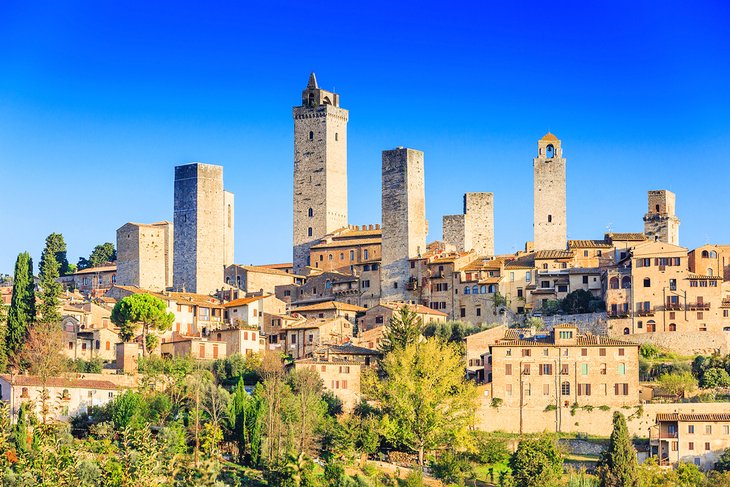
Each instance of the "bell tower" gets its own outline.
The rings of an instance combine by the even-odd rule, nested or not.
[[[561,140],[549,132],[538,141],[538,156],[533,160],[534,180],[534,250],[565,250],[567,243],[566,200],[566,161],[562,156]]]
[[[348,111],[340,107],[339,95],[319,88],[315,74],[311,73],[307,86],[303,91],[301,105],[293,108],[294,128],[294,181],[293,212],[293,265],[295,273],[301,273],[309,263],[310,248],[326,235],[348,225],[347,172],[347,133]]]

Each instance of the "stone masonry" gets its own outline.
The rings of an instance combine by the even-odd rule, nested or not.
[[[534,179],[534,251],[566,249],[567,241],[566,200],[566,161],[562,156],[561,141],[554,135],[548,132],[538,143],[538,157],[533,159]]]
[[[224,263],[226,267],[234,264],[234,240],[235,218],[235,201],[234,194],[228,191],[224,191],[225,219],[225,229],[224,233],[225,247],[225,254]]]
[[[459,252],[474,250],[478,255],[488,257],[494,255],[494,244],[493,193],[481,192],[477,193],[465,193],[464,198],[464,215],[448,215],[443,217],[443,238],[445,243],[455,246]]]
[[[294,185],[293,216],[293,264],[295,273],[300,274],[309,263],[310,248],[326,235],[336,230],[347,226],[348,209],[347,202],[347,133],[348,111],[339,107],[339,95],[319,88],[313,72],[302,95],[302,105],[293,108],[294,128]]]
[[[648,211],[644,218],[644,233],[648,239],[672,244],[679,245],[679,226],[680,222],[675,213],[675,207],[676,197],[673,192],[666,190],[653,190],[648,192]]]
[[[173,285],[174,290],[204,294],[210,294],[221,288],[224,282],[224,265],[226,258],[226,200],[223,187],[223,166],[198,163],[175,167],[174,204],[174,240]]]
[[[382,258],[380,275],[381,285],[381,300],[386,301],[408,300],[409,293],[407,288],[411,273],[410,261],[426,251],[426,236],[427,232],[425,208],[424,155],[421,151],[400,147],[393,150],[383,151],[382,156]]]
[[[163,291],[172,286],[173,252],[173,226],[171,222],[164,221],[151,224],[128,223],[119,228],[116,233],[117,245],[117,284],[136,286],[155,291]]]

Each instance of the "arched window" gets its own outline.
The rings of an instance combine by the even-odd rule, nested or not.
[[[626,335],[630,334],[630,332],[629,328],[624,328],[623,333],[625,335]]]
[[[623,276],[622,278],[621,285],[622,289],[627,289],[631,288],[631,277],[629,276]]]
[[[309,93],[308,102],[309,106],[312,107],[314,106],[315,102],[315,97],[314,93]]]
[[[570,394],[570,383],[567,381],[563,381],[561,384],[561,394],[564,396],[569,396]]]
[[[308,217],[313,217],[313,210],[314,209],[310,208],[308,210]]]
[[[546,157],[549,158],[553,158],[555,153],[554,148],[555,147],[551,144],[549,144],[546,148]]]
[[[333,260],[333,256],[332,254],[328,254],[328,260],[331,261]]]
[[[309,135],[309,139],[312,140],[313,140],[314,136],[314,135],[313,131],[310,131]]]
[[[230,278],[228,275],[225,279],[226,284],[230,284]]]
[[[493,285],[489,285],[488,291],[490,294],[495,292],[495,286]]]
[[[709,256],[711,258],[717,258],[717,254],[716,251],[710,251]]]
[[[311,237],[312,237],[313,233],[312,227],[309,227],[308,230],[308,236]]]
[[[616,276],[612,277],[611,278],[609,282],[609,288],[612,289],[618,289],[619,287],[619,282],[618,277],[614,277]]]
[[[468,287],[465,287],[464,292],[465,295],[469,295],[471,291],[470,292],[470,287],[466,286]]]
[[[552,221],[552,215],[549,214],[547,218],[548,223],[551,223]]]
[[[487,292],[487,286],[483,285],[481,286],[480,287],[480,293],[482,294],[486,294]]]
[[[655,332],[656,330],[656,324],[654,320],[649,320],[647,323],[647,329],[646,327],[647,332]]]
[[[319,261],[323,261],[324,256],[325,255],[321,254],[319,256]]]
[[[676,331],[676,324],[672,323],[670,323],[669,326],[669,331]]]
[[[703,250],[701,254],[702,258],[709,258],[709,252],[707,250]]]
[[[476,285],[475,284],[472,288],[472,294],[479,294],[478,286]]]
[[[548,269],[548,265],[547,263],[543,263],[543,269]]]
[[[647,277],[646,279],[645,277],[643,283],[644,287],[651,287],[651,279]]]
[[[713,269],[711,268],[707,268],[707,275],[709,276],[713,276]]]

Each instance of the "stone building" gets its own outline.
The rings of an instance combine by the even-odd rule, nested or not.
[[[325,236],[317,243],[310,248],[310,266],[319,270],[326,271],[353,272],[356,265],[366,263],[379,262],[381,257],[382,232],[379,224],[374,225],[350,226],[338,230]]]
[[[183,291],[202,294],[212,294],[223,287],[226,261],[232,258],[233,219],[234,215],[233,196],[224,192],[223,181],[223,167],[199,162],[175,167],[174,206],[174,234],[173,287],[176,291]]]
[[[414,312],[418,318],[425,325],[431,322],[439,322],[444,323],[447,319],[447,314],[437,310],[432,309],[422,305],[398,302],[390,302],[377,305],[367,310],[363,315],[358,318],[358,332],[364,332],[388,324],[393,316],[404,306],[408,307],[410,311]]]
[[[491,367],[491,375],[485,375],[491,386],[492,397],[501,399],[506,407],[517,407],[542,410],[549,406],[559,409],[572,407],[575,403],[581,406],[630,406],[638,404],[639,376],[638,345],[602,336],[588,335],[579,335],[577,327],[570,325],[557,325],[550,334],[499,341],[489,346]]]
[[[349,321],[341,317],[335,318],[323,319],[312,319],[301,323],[293,324],[281,331],[286,333],[285,352],[292,355],[293,358],[297,359],[307,357],[311,355],[315,349],[322,345],[331,344],[342,344],[351,340],[353,336],[354,325]]]
[[[421,151],[400,147],[382,152],[382,257],[380,274],[381,282],[381,299],[385,301],[403,301],[412,299],[413,286],[411,282],[411,260],[426,252],[426,241],[427,227],[425,211],[424,156]]]
[[[116,233],[117,251],[117,283],[126,286],[135,286],[156,291],[163,291],[172,287],[173,259],[173,223],[165,221],[149,224],[127,223],[118,229]]]
[[[107,291],[117,282],[118,274],[117,265],[113,263],[84,269],[74,272],[72,276],[74,288],[78,290],[83,295],[89,297],[95,297],[103,295]]]
[[[225,283],[247,293],[275,293],[278,286],[297,285],[302,285],[306,277],[266,266],[241,265],[235,264],[227,267],[225,271]]]
[[[688,253],[688,263],[690,272],[702,275],[715,276],[721,276],[724,281],[730,281],[730,245],[717,245],[707,244],[693,250]]]
[[[730,448],[730,414],[726,413],[660,413],[656,415],[656,423],[648,430],[652,457],[656,457],[660,466],[678,466],[679,462],[692,463],[704,470],[710,470],[719,459],[726,449]]]
[[[347,133],[348,111],[340,107],[339,95],[319,88],[313,72],[303,93],[301,106],[293,107],[294,129],[294,188],[293,211],[293,260],[294,272],[302,273],[309,264],[310,247],[328,234],[348,225],[347,170]]]
[[[460,215],[447,215],[443,217],[443,238],[445,243],[455,246],[456,250],[461,252],[474,250],[478,255],[488,257],[494,255],[494,242],[493,193],[479,192],[481,193],[465,193],[464,198],[464,213]]]
[[[566,205],[566,161],[562,156],[561,141],[554,135],[548,132],[538,143],[538,156],[533,160],[534,180],[534,251],[546,250],[565,249],[567,238]]]
[[[666,190],[653,190],[648,192],[648,211],[644,217],[644,233],[649,240],[669,243],[675,245],[679,245],[679,226],[680,222],[675,213],[676,201],[676,197],[673,192]]]

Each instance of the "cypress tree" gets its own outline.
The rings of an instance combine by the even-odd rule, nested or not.
[[[5,353],[11,355],[18,352],[26,339],[29,327],[35,319],[35,298],[32,259],[26,251],[18,255],[15,266],[14,281],[11,302],[8,314],[5,342]]]
[[[632,444],[629,436],[625,417],[619,412],[614,412],[613,419],[613,429],[607,450],[603,454],[599,466],[600,487],[638,487],[638,464],[636,451]]]
[[[41,305],[40,306],[39,321],[43,323],[49,323],[60,322],[61,315],[58,309],[59,305],[59,298],[62,288],[60,284],[56,281],[60,276],[59,271],[61,266],[57,259],[58,251],[58,237],[63,237],[59,234],[50,234],[46,240],[46,246],[41,257],[39,279]]]

